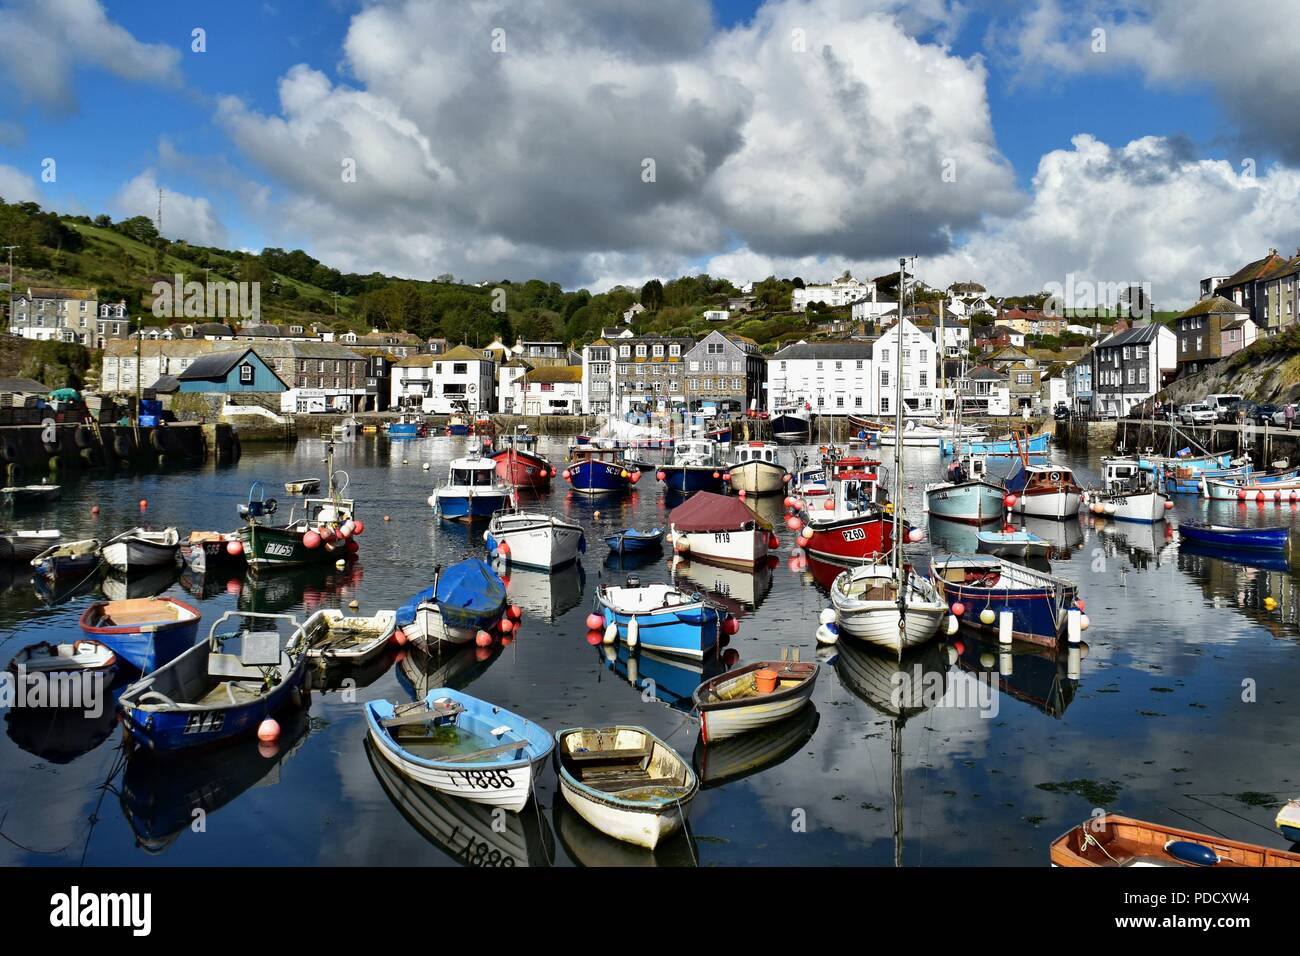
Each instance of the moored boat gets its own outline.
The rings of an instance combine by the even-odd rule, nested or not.
[[[117,657],[111,649],[98,641],[87,639],[79,639],[69,643],[56,644],[48,643],[35,644],[24,648],[9,662],[9,670],[31,673],[99,673],[107,677],[113,673],[117,665]]]
[[[158,531],[150,531],[138,526],[104,543],[101,553],[102,560],[112,569],[125,573],[176,564],[180,544],[179,532],[173,527]]]
[[[382,610],[371,616],[351,616],[337,608],[322,608],[309,616],[302,626],[304,654],[310,659],[331,663],[362,664],[381,653],[394,635],[396,627],[396,611]]]
[[[1079,595],[1075,584],[1062,578],[999,558],[990,556],[943,556],[931,561],[931,577],[942,600],[949,606],[962,604],[961,620],[968,625],[998,634],[1001,625],[998,616],[1004,609],[1012,614],[1012,638],[1031,643],[1054,646],[1066,628],[1068,612]],[[995,617],[989,624],[984,622],[983,613],[987,608]]]
[[[573,450],[571,460],[564,470],[563,477],[568,481],[575,492],[592,495],[623,492],[640,477],[640,472],[623,461],[619,450],[592,444],[577,447]]]
[[[807,402],[777,406],[773,411],[769,422],[774,440],[783,444],[801,444],[809,441],[811,408]]]
[[[780,460],[778,445],[766,442],[750,442],[735,446],[733,463],[727,468],[728,482],[733,490],[755,495],[773,495],[783,492],[789,476]]]
[[[1300,496],[1300,478],[1284,478],[1253,474],[1244,477],[1219,479],[1201,476],[1202,496],[1215,501],[1281,501]]]
[[[765,560],[775,538],[770,526],[741,500],[706,491],[702,491],[672,510],[669,515],[670,538],[675,551],[718,563],[743,567],[752,567]]]
[[[693,695],[693,701],[700,718],[701,737],[707,743],[760,729],[791,716],[809,704],[819,671],[819,664],[782,660],[755,662],[725,673],[699,685]]]
[[[881,647],[898,655],[935,637],[948,609],[929,580],[910,568],[899,569],[893,562],[883,560],[844,570],[835,579],[830,589],[830,597],[840,632],[850,637]],[[906,591],[901,600],[899,592],[903,587]]]
[[[1015,457],[1044,455],[1049,451],[1050,437],[1049,432],[1041,432],[1033,435],[1013,435],[995,439],[989,438],[961,437],[954,439],[944,439],[941,443],[943,454],[976,454],[994,457]]]
[[[306,672],[300,644],[301,628],[290,615],[227,611],[213,623],[207,638],[126,688],[119,700],[126,728],[133,740],[156,752],[180,751],[228,740],[255,731],[263,720],[299,698]],[[293,629],[283,648],[278,631],[251,629],[279,620],[288,621]],[[219,633],[218,629],[232,617],[242,619],[248,626],[234,633]],[[224,648],[239,644],[239,653],[230,653]]]
[[[644,531],[634,528],[628,528],[604,537],[605,542],[613,553],[620,554],[644,553],[661,550],[665,533],[662,527],[656,527]]]
[[[1285,551],[1289,546],[1290,527],[1286,526],[1264,527],[1245,527],[1241,528],[1194,522],[1180,522],[1178,529],[1181,539],[1203,546],[1231,551]]]
[[[925,487],[926,510],[931,516],[964,523],[980,525],[1001,519],[1006,511],[1005,503],[1006,489],[988,478],[986,457],[981,455],[964,455],[949,464],[946,481],[928,483]]]
[[[1015,514],[1061,520],[1077,516],[1081,505],[1083,490],[1077,483],[1069,467],[1057,464],[1043,465],[1028,464],[1026,459],[1021,459],[1006,477],[1006,491],[1015,498],[1011,509]]]
[[[321,483],[319,478],[302,478],[288,481],[284,483],[284,487],[287,494],[298,496],[304,496],[318,492],[320,488]]]
[[[879,489],[878,471],[844,471],[835,475],[830,496],[805,501],[807,524],[798,541],[812,555],[823,560],[846,562],[856,562],[876,556],[888,550],[893,537],[895,519],[891,511],[875,504]]]
[[[171,661],[193,646],[201,615],[197,609],[175,598],[156,597],[94,603],[85,610],[80,619],[80,627],[85,634],[110,648],[121,658],[144,674],[148,674]]]
[[[1014,530],[1010,531],[977,531],[978,551],[1004,557],[1048,557],[1052,552],[1052,547],[1049,541],[1027,530]]]
[[[436,513],[441,519],[466,522],[490,518],[493,514],[507,505],[507,494],[495,481],[496,462],[473,455],[469,457],[454,459],[450,464],[446,483],[434,491],[429,500]]]
[[[679,494],[688,495],[700,491],[719,492],[723,487],[722,475],[727,468],[719,461],[716,444],[713,440],[692,438],[680,440],[675,445],[672,463],[659,466],[656,477],[670,490]]]
[[[607,635],[612,627],[617,638],[632,647],[643,647],[648,650],[700,659],[717,648],[727,615],[698,595],[691,595],[672,585],[654,584],[642,587],[630,581],[624,586],[601,584],[596,591]]]
[[[464,644],[474,639],[478,631],[492,628],[499,622],[506,605],[507,595],[505,585],[489,565],[477,558],[470,558],[445,568],[435,568],[434,584],[420,592],[397,610],[397,624],[416,645],[427,648],[437,643]]]
[[[1144,523],[1163,521],[1169,499],[1156,490],[1153,474],[1139,470],[1137,459],[1106,457],[1101,459],[1103,479],[1102,490],[1085,491],[1083,501],[1093,513],[1117,520]]]
[[[662,841],[684,828],[691,803],[698,791],[698,779],[692,767],[670,746],[641,726],[619,726],[602,728],[570,728],[556,732],[556,765],[565,802],[592,826],[611,837],[652,850]]]
[[[446,794],[519,813],[529,801],[535,778],[555,745],[549,733],[535,723],[498,706],[445,686],[430,690],[422,700],[397,705],[385,700],[370,701],[365,708],[370,740],[378,754],[411,779]]]
[[[91,538],[64,543],[50,548],[33,558],[30,563],[36,574],[48,577],[56,577],[88,572],[99,566],[101,543],[99,539]]]
[[[500,511],[492,516],[488,529],[484,533],[484,540],[489,552],[502,557],[512,566],[547,569],[563,566],[576,561],[586,548],[585,534],[579,525],[548,514],[516,511]]]
[[[5,503],[16,509],[40,507],[57,501],[61,496],[61,485],[37,484],[35,485],[0,487],[0,503]]]
[[[557,471],[549,461],[533,452],[526,449],[519,444],[516,437],[508,447],[490,452],[489,457],[494,463],[495,473],[502,482],[515,487],[539,490],[548,489]]]
[[[0,530],[0,562],[11,562],[30,563],[32,559],[46,551],[57,547],[61,540],[61,532],[57,530]]]
[[[1059,837],[1050,845],[1050,862],[1056,867],[1139,867],[1160,866],[1273,867],[1300,867],[1300,854],[1194,832],[1113,814],[1088,819]]]
[[[247,565],[242,532],[223,533],[219,532],[192,531],[180,550],[182,559],[187,567],[198,573],[221,570],[237,571]]]

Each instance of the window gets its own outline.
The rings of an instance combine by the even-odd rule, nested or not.
[[[680,344],[675,343],[669,346],[669,353],[670,357],[680,357],[681,348]]]
[[[843,371],[843,362],[837,360],[835,363],[835,371]]]
[[[889,362],[889,350],[886,348],[882,349],[881,360],[886,363]]]
[[[841,395],[836,395],[836,408],[844,408],[844,397]]]
[[[817,371],[822,371],[824,367],[824,361],[817,361],[815,367]]]
[[[863,360],[857,360],[855,364],[856,370],[862,370],[864,366]]]
[[[860,395],[854,397],[854,407],[858,409],[862,408],[863,400]]]
[[[466,375],[467,371],[468,363],[452,363],[452,375]]]
[[[889,387],[890,377],[890,372],[886,369],[882,369],[880,375],[881,378],[880,383],[882,387]]]
[[[706,349],[707,354],[724,354],[724,345],[721,343],[714,342],[712,343],[708,343]]]
[[[619,347],[619,353],[620,357],[630,357],[631,353],[629,345],[624,344]]]
[[[920,371],[918,379],[918,387],[923,389],[928,387],[928,373],[925,371]]]
[[[890,402],[888,397],[882,396],[880,400],[880,409],[882,414],[890,412]]]
[[[692,372],[698,372],[700,369],[700,363],[697,359],[693,361],[689,362],[689,370]]]
[[[1019,385],[1028,385],[1032,384],[1032,373],[1021,372],[1016,374],[1016,383]]]
[[[245,363],[240,365],[240,384],[245,385],[253,384],[254,379],[254,369],[251,363]]]
[[[739,390],[743,387],[742,380],[738,378],[734,378],[732,381],[732,390]]]
[[[1197,336],[1195,348],[1199,352],[1202,348],[1203,340],[1203,336]]]
[[[664,353],[664,346],[661,344],[655,344],[653,347],[653,353],[654,357],[659,358],[663,357]]]
[[[710,360],[706,360],[703,364],[704,364],[704,372],[712,372],[714,369],[714,362]]]
[[[636,346],[636,358],[644,358],[647,354],[647,346],[643,343],[641,343]]]

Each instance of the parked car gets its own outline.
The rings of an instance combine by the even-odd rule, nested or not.
[[[1258,425],[1270,425],[1274,424],[1274,415],[1281,410],[1279,406],[1268,404],[1258,404],[1253,407],[1249,414],[1249,420]]]
[[[1236,420],[1236,405],[1244,400],[1244,396],[1234,393],[1217,393],[1206,396],[1204,403],[1212,408],[1216,413],[1218,422],[1232,422]]]
[[[1187,424],[1199,425],[1212,424],[1217,421],[1217,415],[1214,409],[1204,403],[1191,403],[1179,407],[1178,413],[1178,421]]]
[[[1287,425],[1286,412],[1287,406],[1279,406],[1272,416],[1272,425],[1279,426],[1285,427]],[[1292,422],[1294,424],[1296,417],[1300,417],[1300,415],[1293,414]]]
[[[1055,407],[1053,412],[1055,420],[1065,420],[1069,419],[1071,415],[1069,407],[1063,403],[1058,403]]]

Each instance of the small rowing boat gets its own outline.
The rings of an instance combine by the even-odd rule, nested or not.
[[[316,493],[320,490],[321,482],[319,478],[306,478],[304,479],[298,479],[285,482],[284,487],[287,494],[298,496],[304,496]]]
[[[412,640],[426,649],[439,642],[462,644],[472,641],[480,629],[489,630],[498,623],[505,608],[507,597],[505,585],[491,567],[480,559],[470,558],[444,569],[436,567],[434,584],[420,592],[398,609],[396,622]]]
[[[819,664],[784,661],[759,661],[722,674],[700,684],[693,694],[693,701],[700,718],[701,736],[706,744],[762,728],[787,718],[801,710],[810,701],[819,671]]]
[[[1165,867],[1194,865],[1225,867],[1300,867],[1300,854],[1183,830],[1116,815],[1090,819],[1071,829],[1052,842],[1050,849],[1051,864],[1062,867]]]
[[[47,577],[89,572],[98,567],[100,560],[101,541],[92,537],[49,548],[31,560],[31,565],[37,574]]]
[[[177,657],[192,646],[201,615],[198,610],[174,598],[158,597],[93,603],[81,616],[80,627],[88,635],[106,645],[143,674],[149,674]]]
[[[684,828],[690,805],[698,791],[698,779],[692,767],[674,750],[643,727],[617,726],[604,728],[572,728],[556,732],[556,764],[564,799],[586,822],[612,838],[654,850],[659,843]]]
[[[619,554],[628,553],[639,553],[661,550],[665,531],[660,527],[656,527],[644,532],[634,528],[628,528],[611,535],[605,536],[604,540],[612,552]]]
[[[47,550],[58,546],[61,539],[61,532],[57,530],[0,530],[0,562],[9,561],[27,563]]]
[[[586,537],[580,525],[546,513],[510,510],[495,512],[483,537],[486,547],[493,557],[501,556],[510,566],[548,570],[575,562],[586,549]]]
[[[978,551],[1004,557],[1046,557],[1051,554],[1052,546],[1046,539],[1024,529],[1011,531],[977,531]]]
[[[126,573],[176,563],[180,542],[179,533],[174,527],[152,532],[138,526],[106,542],[100,554],[105,563],[115,570]]]
[[[9,664],[9,671],[33,673],[78,673],[97,672],[107,676],[116,669],[117,657],[110,648],[97,641],[86,639],[80,639],[68,644],[39,643],[29,646],[18,652]]]
[[[348,616],[341,609],[325,608],[314,612],[303,624],[307,658],[329,663],[343,663],[357,665],[364,663],[383,651],[396,630],[396,611],[382,610],[371,616]]]
[[[609,643],[616,637],[630,647],[700,659],[716,649],[728,615],[698,594],[689,594],[672,585],[656,584],[641,587],[630,577],[626,586],[599,584],[596,593]],[[612,627],[615,635],[608,635]]]
[[[0,501],[8,504],[15,509],[27,507],[37,507],[52,503],[61,497],[61,486],[44,484],[21,486],[11,486],[0,488]]]
[[[1179,536],[1184,540],[1216,549],[1254,551],[1286,550],[1289,543],[1289,526],[1239,528],[1194,522],[1179,523]]]
[[[495,705],[444,686],[432,690],[421,700],[397,705],[385,700],[370,701],[365,707],[370,739],[379,754],[407,777],[443,793],[519,813],[529,801],[535,778],[554,745],[549,733],[535,723]]]

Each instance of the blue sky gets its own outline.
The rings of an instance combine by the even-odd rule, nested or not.
[[[477,105],[476,61],[457,62],[435,30],[484,27],[409,0],[160,5],[111,0],[65,0],[47,10],[29,0],[0,0],[0,18],[56,30],[58,16],[101,14],[133,43],[177,50],[175,68],[151,79],[148,46],[135,70],[93,62],[72,72],[70,103],[53,103],[28,87],[18,66],[0,77],[0,168],[35,183],[40,202],[63,211],[138,213],[143,187],[125,188],[148,170],[177,200],[177,228],[193,228],[192,213],[229,246],[302,245],[324,259],[343,254],[342,266],[406,273],[443,272],[432,260],[446,255],[449,271],[530,269],[571,285],[630,280],[676,267],[748,270],[871,268],[885,257],[889,229],[950,271],[980,271],[989,255],[1019,263],[1027,287],[1071,268],[1102,270],[1102,257],[1076,247],[1044,262],[1030,247],[1010,249],[1009,223],[1019,216],[1045,216],[1093,184],[1102,168],[1137,220],[1163,200],[1151,181],[1165,176],[1187,206],[1249,156],[1267,187],[1282,195],[1300,144],[1289,117],[1276,131],[1267,115],[1244,116],[1230,107],[1251,101],[1249,59],[1238,77],[1177,70],[1202,40],[1168,26],[1214,15],[1208,1],[1123,0],[1102,6],[1087,0],[967,3],[822,0],[713,0],[703,22],[690,20],[707,0],[665,0],[666,14],[619,27],[618,12],[592,25],[545,0],[521,2],[566,50],[555,62],[558,83],[575,85],[567,104],[585,104],[600,86],[582,75],[563,76],[566,59],[594,72],[611,62],[623,68],[616,78],[653,101],[663,84],[658,65],[718,114],[702,131],[681,102],[653,106],[630,129],[683,124],[682,141],[714,164],[672,200],[704,208],[712,221],[698,221],[658,199],[648,208],[622,193],[599,201],[625,221],[663,217],[659,234],[619,236],[619,225],[592,223],[590,248],[578,237],[548,242],[537,225],[514,232],[509,214],[480,215],[474,198],[516,185],[521,209],[537,191],[535,179],[517,165],[474,179],[471,161],[452,144],[471,109],[507,111],[489,96]],[[887,132],[822,144],[823,137],[843,134],[832,119],[810,126],[802,162],[825,164],[831,190],[842,159],[853,157],[854,171],[837,186],[845,202],[876,208],[876,218],[838,222],[835,208],[815,209],[805,236],[775,235],[771,222],[798,220],[820,178],[813,169],[792,208],[752,209],[754,189],[789,159],[751,156],[790,116],[780,81],[739,69],[742,91],[729,90],[732,66],[779,49],[790,24],[806,24],[833,55],[851,64],[867,115]],[[413,178],[461,185],[459,194],[399,196],[388,214],[382,201],[352,209],[297,172],[285,150],[300,146],[304,162],[323,150],[322,130],[355,129],[356,90],[403,118],[393,146],[425,156]],[[893,50],[914,47],[925,59],[906,88],[891,95],[914,115],[934,113],[910,131],[927,143],[984,149],[979,176],[953,208],[922,193],[885,212],[899,167],[875,161],[897,125],[891,102],[878,100],[893,71],[853,59],[872,38],[889,35]],[[443,89],[394,88],[370,29],[388,15],[437,26],[427,37],[386,35],[385,42],[413,44],[401,57],[426,60],[430,76],[459,83],[463,102],[418,115]],[[321,74],[322,113],[294,117],[280,102],[280,86],[300,63]],[[1181,242],[1217,270],[1264,244],[1289,244],[1294,230],[1266,232],[1244,231],[1222,252],[1206,253],[1199,233]],[[941,72],[973,107],[987,107],[987,128],[950,115],[929,86]],[[839,74],[832,69],[803,93],[808,116],[845,109]],[[1071,166],[1079,185],[1054,196],[1036,192],[1034,173],[1049,154]],[[412,229],[427,238],[422,259],[382,252],[382,237]],[[1109,25],[1113,55],[1103,60],[1079,52],[1093,22]],[[510,92],[530,137],[539,132],[526,118],[550,101],[522,84]],[[337,241],[339,231],[373,226],[380,240],[364,251]],[[241,128],[218,119],[218,97],[234,97]],[[1265,224],[1283,219],[1252,194],[1247,211]],[[41,161],[58,160],[57,182],[40,182]],[[1188,260],[1176,276],[1154,280],[1183,283],[1202,266]],[[344,48],[350,31],[367,48],[358,62]],[[431,197],[427,226],[404,216]],[[206,30],[207,52],[190,52],[191,30]],[[1083,134],[1102,145],[1088,159],[1074,141]],[[499,18],[531,40],[507,4]],[[716,93],[691,87],[701,74],[716,79]],[[693,239],[675,244],[661,239],[667,227]],[[1161,140],[1154,152],[1132,146],[1146,136]],[[279,131],[284,150],[257,148]],[[574,165],[560,150],[556,177]],[[573,116],[559,111],[550,129],[566,126]],[[598,126],[582,135],[593,144],[604,138]],[[878,243],[862,239],[874,228],[883,232]],[[907,202],[926,212],[914,223]],[[1154,161],[1159,174],[1134,172]],[[466,229],[482,242],[467,249]],[[1217,173],[1196,164],[1220,160]]]

